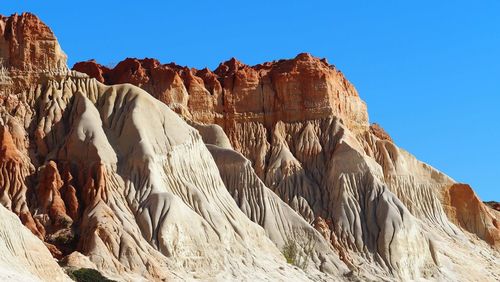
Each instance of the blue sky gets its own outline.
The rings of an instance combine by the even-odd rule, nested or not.
[[[250,65],[270,60],[293,57],[299,52],[309,52],[318,57],[325,57],[345,73],[367,103],[371,121],[379,123],[389,132],[398,145],[459,181],[471,184],[483,200],[500,200],[500,124],[500,0],[460,1],[280,1],[140,1],[102,1],[3,1],[0,11],[3,15],[25,11],[34,12],[52,28],[69,58],[70,67],[74,62],[94,58],[104,64],[113,64],[127,57],[154,57],[165,63],[174,61],[182,65],[215,68],[219,62],[234,57]]]

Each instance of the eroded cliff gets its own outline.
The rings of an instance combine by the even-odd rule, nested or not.
[[[153,59],[126,59],[110,70],[93,61],[77,63],[73,69],[86,73],[106,83],[132,83],[148,91],[154,96],[174,109],[186,119],[196,123],[216,123],[226,135],[230,148],[216,149],[211,141],[207,141],[229,190],[246,185],[232,183],[238,172],[227,173],[228,164],[235,161],[218,156],[231,154],[226,150],[238,151],[251,162],[240,161],[239,167],[251,166],[263,185],[278,196],[310,224],[317,227],[349,268],[356,272],[359,265],[366,265],[367,260],[375,269],[371,273],[384,273],[404,279],[428,278],[443,275],[443,265],[476,250],[474,246],[460,246],[454,254],[442,254],[443,250],[455,245],[458,237],[463,242],[476,236],[486,241],[493,249],[497,249],[499,231],[495,217],[473,196],[459,200],[460,204],[471,200],[476,205],[474,223],[460,221],[450,210],[463,215],[465,208],[451,208],[447,192],[458,184],[452,179],[397,147],[379,124],[369,125],[366,108],[355,89],[335,67],[308,54],[300,54],[293,59],[248,66],[234,59],[223,63],[213,72],[207,69],[201,70],[178,66],[172,63],[163,65]],[[483,276],[498,256],[495,250],[488,255],[478,255],[476,259],[490,265],[473,273],[460,273],[466,277]],[[233,197],[244,211],[252,206],[241,194],[233,192]],[[246,174],[236,179],[247,179]]]
[[[498,213],[478,200],[470,187],[458,183],[396,146],[379,125],[369,125],[366,107],[354,88],[336,68],[308,54],[299,54],[296,58],[249,66],[232,59],[223,63],[215,70],[198,70],[171,64],[164,65],[153,59],[126,59],[111,70],[92,61],[75,64],[73,72],[66,68],[66,58],[50,29],[31,13],[0,18],[0,53],[2,60],[0,79],[0,170],[1,212],[7,215],[0,225],[5,249],[0,255],[0,277],[22,280],[69,279],[55,260],[67,270],[83,267],[96,269],[112,279],[129,281],[146,280],[160,281],[193,279],[304,280],[498,280],[499,238]],[[290,241],[296,249],[297,257],[286,257]]]

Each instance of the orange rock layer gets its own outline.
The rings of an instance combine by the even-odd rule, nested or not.
[[[179,112],[186,114],[196,121],[219,124],[224,128],[231,127],[235,123],[253,121],[264,123],[267,128],[279,121],[290,122],[330,117],[333,113],[341,118],[353,130],[368,129],[368,117],[365,104],[360,99],[353,85],[336,69],[323,59],[315,58],[303,52],[293,59],[270,62],[252,66],[245,65],[234,58],[223,63],[214,71],[205,68],[201,70],[179,66],[174,64],[160,64],[156,59],[126,59],[112,69],[99,65],[93,60],[75,64],[73,69],[87,74],[106,84],[131,83],[144,89]]]
[[[2,58],[1,66],[21,70],[43,70],[54,69],[58,67],[65,67],[66,61],[66,57],[60,48],[56,38],[50,28],[42,22],[34,15],[30,13],[24,13],[20,15],[16,14],[9,17],[0,16],[0,51],[0,58]]]
[[[454,184],[445,191],[444,194],[445,210],[449,218],[456,224],[470,232],[475,234],[496,248],[500,248],[500,224],[498,216],[495,211],[491,210],[483,203],[479,199],[469,185],[465,184]]]

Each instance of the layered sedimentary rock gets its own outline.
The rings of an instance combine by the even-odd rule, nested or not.
[[[249,66],[233,59],[223,63],[213,72],[207,69],[200,70],[169,64],[163,65],[153,59],[126,59],[112,69],[102,67],[94,61],[82,62],[75,65],[74,69],[86,73],[107,84],[131,83],[141,87],[191,121],[200,132],[213,155],[226,186],[242,210],[253,220],[268,230],[280,231],[280,227],[266,228],[266,212],[271,198],[262,195],[271,190],[307,222],[319,230],[347,267],[367,279],[371,275],[404,279],[488,279],[499,276],[492,270],[498,261],[498,253],[485,246],[487,255],[481,254],[474,255],[473,263],[468,260],[462,262],[471,271],[463,271],[456,261],[460,261],[471,252],[476,253],[476,246],[465,243],[469,240],[482,244],[477,238],[483,239],[493,248],[497,247],[499,229],[495,219],[473,195],[459,200],[461,207],[452,201],[447,191],[454,191],[455,181],[396,146],[388,134],[377,124],[369,125],[365,106],[354,88],[339,71],[325,61],[300,53],[296,58]],[[470,200],[474,203],[476,217],[469,219],[458,216]],[[218,124],[222,130],[196,124]],[[222,138],[221,130],[225,132],[227,139]],[[444,251],[451,247],[455,252]]]
[[[6,64],[0,121],[1,131],[2,204],[20,217],[33,234],[29,239],[35,240],[44,251],[58,259],[69,256],[61,261],[74,264],[76,250],[91,261],[84,264],[93,266],[106,275],[118,280],[163,280],[197,278],[232,279],[236,277],[246,277],[256,279],[307,279],[307,275],[286,264],[284,257],[259,225],[251,221],[239,208],[225,187],[215,163],[197,131],[188,125],[166,106],[141,89],[131,85],[106,86],[81,74],[69,72],[59,64],[65,57],[59,51],[57,43],[51,31],[30,13],[3,19],[5,45],[21,45],[22,53],[12,48],[3,53]],[[30,249],[27,244],[11,256],[21,259],[24,253],[34,265],[37,248]],[[51,261],[64,279],[63,272],[51,258],[47,258],[41,257],[48,266],[45,271],[50,272]],[[339,263],[339,269],[331,269],[331,275],[340,275],[348,270]],[[28,273],[48,280],[46,273],[34,270]],[[13,223],[8,223],[5,229],[15,227]],[[10,260],[6,252],[1,259]],[[33,33],[25,32],[28,28],[34,28]],[[5,242],[15,239],[6,236]]]
[[[67,57],[61,49],[56,38],[50,29],[34,15],[29,13],[24,13],[20,15],[15,14],[9,17],[0,16],[0,90],[4,93],[18,93],[30,87],[36,87],[38,82],[42,82],[49,76],[57,76],[64,75],[67,71],[66,61]]]
[[[309,244],[311,249],[309,254],[302,254],[309,257],[311,265],[325,273],[334,274],[347,270],[345,263],[340,260],[329,245],[313,227],[284,202],[259,179],[251,166],[251,162],[242,155],[232,149],[228,139],[220,127],[216,125],[205,126],[207,125],[194,124],[201,134],[219,169],[220,174],[228,190],[244,214],[254,222],[262,226],[271,240],[281,249],[291,240],[298,243],[300,247],[305,247]],[[308,250],[300,250],[303,252]]]
[[[494,281],[500,279],[498,268],[498,212],[481,203],[469,186],[460,184],[399,148],[379,125],[369,125],[366,107],[354,88],[336,68],[308,54],[299,54],[296,58],[249,66],[232,59],[223,63],[215,70],[198,70],[171,64],[164,65],[153,59],[127,59],[111,69],[90,61],[76,64],[73,72],[67,69],[65,56],[49,28],[32,14],[0,17],[0,57],[2,61],[0,76],[0,186],[3,220],[0,227],[4,249],[0,254],[0,277],[12,280],[63,280],[67,278],[56,262],[69,269],[94,268],[111,279],[128,281],[203,280],[420,280],[447,280]]]
[[[174,108],[185,107],[196,121],[219,124],[225,128],[233,126],[238,122],[257,121],[269,126],[279,121],[289,122],[329,117],[335,115],[341,118],[354,131],[368,129],[368,118],[365,104],[359,97],[355,89],[340,72],[324,60],[320,60],[304,53],[291,60],[283,60],[251,67],[233,59],[223,63],[213,72],[207,69],[199,70],[179,66],[172,63],[163,65],[153,59],[126,59],[112,69],[101,66],[94,61],[76,63],[73,69],[90,75],[107,84],[131,83],[144,89],[161,101]],[[229,136],[234,143],[234,136]]]

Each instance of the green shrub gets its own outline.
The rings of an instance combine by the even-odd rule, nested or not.
[[[108,279],[101,274],[101,273],[94,269],[86,268],[82,268],[74,270],[69,270],[68,272],[68,276],[75,281],[80,282],[115,282],[112,280]]]
[[[70,244],[68,243],[72,242],[73,238],[71,235],[72,234],[61,234],[54,238],[54,241],[59,244]]]
[[[300,268],[304,270],[307,268],[309,261],[312,256],[315,246],[312,236],[305,236],[307,240],[303,246],[300,246],[297,242],[295,238],[302,238],[296,235],[288,238],[287,239],[282,249],[282,253],[286,259],[287,263],[291,264]]]
[[[68,217],[60,217],[57,221],[57,225],[62,227],[65,228],[70,228],[73,223],[72,219]]]
[[[283,247],[282,252],[284,256],[286,259],[287,263],[295,265],[296,259],[298,255],[298,249],[297,245],[293,239],[292,238],[288,238],[285,243]]]

